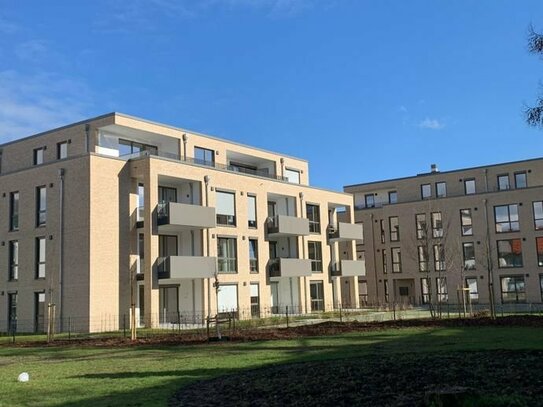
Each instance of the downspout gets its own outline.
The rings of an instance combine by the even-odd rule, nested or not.
[[[59,189],[59,197],[60,201],[59,210],[59,275],[59,307],[60,327],[60,331],[63,332],[63,320],[64,314],[63,310],[64,304],[63,300],[64,294],[63,274],[64,262],[64,180],[65,172],[64,168],[60,168],[59,171],[60,182]]]

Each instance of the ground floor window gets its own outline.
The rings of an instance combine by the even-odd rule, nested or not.
[[[34,292],[35,300],[35,304],[34,325],[34,329],[36,333],[45,331],[45,292]]]
[[[478,279],[474,277],[472,278],[471,277],[465,279],[465,287],[469,289],[469,297],[471,302],[474,303],[478,302],[479,298],[477,280]]]
[[[445,277],[437,277],[436,280],[436,284],[438,297],[438,301],[442,303],[448,301],[448,296],[447,281]]]
[[[238,308],[238,288],[236,284],[227,284],[223,285],[220,285],[218,295],[218,313],[229,312],[237,312]]]
[[[389,302],[389,293],[388,284],[388,280],[384,280],[384,294],[385,302]]]
[[[422,278],[421,281],[422,304],[426,304],[430,303],[430,296],[429,283],[429,279],[427,278]]]
[[[367,305],[368,303],[368,285],[367,281],[359,281],[359,303],[362,307],[362,305]]]
[[[8,331],[13,332],[11,331],[16,331],[17,327],[17,293],[8,293]]]
[[[525,283],[524,276],[508,276],[500,278],[501,286],[502,302],[507,303],[514,303],[525,302],[526,298]]]
[[[259,284],[257,283],[251,283],[250,286],[250,290],[251,312],[251,316],[254,318],[258,318],[260,315],[259,294]]]
[[[324,304],[323,281],[310,281],[310,286],[311,310],[312,311],[324,311]]]

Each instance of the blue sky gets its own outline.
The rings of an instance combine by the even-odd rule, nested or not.
[[[527,52],[527,34],[530,23],[543,32],[543,2],[539,0],[436,1],[346,0],[177,0],[12,1],[0,0],[0,143],[113,110],[309,159],[311,184],[340,190],[343,185],[415,174],[426,171],[433,162],[442,170],[543,156],[543,131],[527,127],[522,112],[526,104],[534,103],[543,75],[543,60]]]

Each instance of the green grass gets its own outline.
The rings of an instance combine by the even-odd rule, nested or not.
[[[352,357],[362,357],[369,354],[389,354],[411,352],[441,352],[502,349],[523,350],[543,350],[543,329],[530,327],[483,327],[479,328],[425,328],[391,329],[361,333],[351,333],[335,336],[279,341],[232,343],[186,346],[98,348],[61,347],[25,348],[0,347],[0,406],[36,405],[43,406],[77,405],[82,406],[111,405],[164,405],[174,392],[182,386],[195,381],[271,364],[322,360]],[[18,383],[15,378],[23,371],[30,373],[30,383]]]

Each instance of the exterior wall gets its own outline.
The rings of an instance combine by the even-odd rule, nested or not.
[[[418,304],[422,302],[421,278],[431,277],[435,299],[436,277],[447,277],[449,303],[458,303],[457,290],[462,284],[463,278],[476,278],[480,303],[489,303],[489,281],[493,280],[494,297],[497,303],[501,302],[500,278],[506,276],[523,276],[526,284],[526,302],[542,302],[539,277],[543,272],[537,261],[536,237],[543,236],[543,230],[535,230],[532,203],[543,199],[543,159],[441,173],[432,173],[414,177],[345,187],[345,191],[355,194],[358,203],[363,202],[363,196],[378,191],[383,195],[383,191],[398,191],[398,203],[354,210],[355,223],[364,223],[364,243],[356,246],[360,256],[363,250],[366,263],[369,302],[384,302],[384,280],[388,281],[389,291],[389,301],[400,301],[398,286],[414,284],[410,301]],[[436,244],[441,240],[445,247],[446,271],[439,273],[433,269],[433,252],[429,253],[430,273],[419,271],[417,246],[427,244],[416,239],[416,214],[425,213],[429,225],[432,212],[442,212],[444,231],[444,239],[430,239],[427,243]],[[520,238],[522,245],[523,267],[499,268],[497,252],[497,240]],[[496,233],[494,206],[518,203],[520,226],[520,232]],[[462,246],[463,242],[473,242],[475,249],[475,270],[464,270]],[[473,224],[473,236],[462,236],[460,209],[471,209]],[[392,215],[399,218],[400,238],[398,242],[390,242],[389,219]],[[401,273],[392,273],[391,248],[401,249]],[[515,189],[514,172],[527,172],[528,187]],[[509,174],[511,189],[498,192],[497,175]],[[447,197],[435,198],[435,182],[447,182]],[[476,179],[476,194],[466,195],[464,189],[464,179]],[[431,184],[432,199],[421,200],[420,189],[421,184]],[[382,250],[387,252],[388,274],[383,273]],[[381,242],[381,221],[384,221],[385,243]],[[491,258],[490,272],[487,263],[488,253]]]

